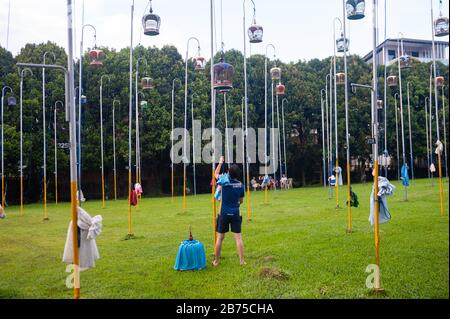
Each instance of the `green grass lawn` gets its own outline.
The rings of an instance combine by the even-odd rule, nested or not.
[[[345,189],[341,188],[341,209],[335,209],[335,201],[323,187],[308,188],[271,192],[269,205],[264,205],[262,192],[252,192],[252,222],[243,221],[243,233],[247,266],[240,266],[232,236],[227,235],[224,242],[222,264],[217,268],[211,267],[213,249],[211,195],[189,196],[187,212],[182,211],[182,198],[144,198],[137,211],[133,209],[134,240],[123,240],[127,232],[127,200],[107,201],[106,208],[102,210],[100,201],[88,201],[82,206],[93,216],[99,214],[103,215],[103,231],[97,241],[101,257],[95,268],[81,273],[81,298],[375,298],[366,287],[366,267],[374,262],[374,232],[368,221],[370,184],[353,186],[360,199],[360,207],[353,210],[353,234],[346,234],[347,212],[345,205]],[[438,183],[433,188],[429,180],[417,180],[409,189],[409,202],[403,200],[403,189],[398,183],[395,195],[388,198],[392,219],[389,223],[381,225],[381,282],[386,291],[384,298],[449,298],[449,274],[448,184],[444,183],[445,197],[445,216],[440,216]],[[72,290],[65,287],[66,265],[61,261],[70,214],[69,203],[48,206],[50,221],[43,222],[43,204],[24,206],[24,216],[19,216],[18,207],[7,207],[7,219],[0,220],[0,298],[72,298]],[[204,243],[207,256],[207,269],[196,272],[178,272],[173,269],[179,242],[187,237],[190,224],[194,237]],[[244,204],[241,211],[247,216]]]

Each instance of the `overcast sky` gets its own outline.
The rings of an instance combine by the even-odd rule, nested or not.
[[[255,0],[257,23],[264,27],[264,43],[251,45],[251,52],[264,54],[266,44],[273,43],[277,49],[277,56],[285,62],[327,57],[333,53],[333,19],[337,16],[342,17],[342,0]],[[11,11],[9,43],[9,49],[15,56],[26,43],[40,43],[49,40],[67,48],[66,0],[0,0],[0,45],[6,47],[7,31],[8,3],[11,2]],[[184,56],[186,48],[186,40],[192,36],[199,38],[204,56],[210,57],[210,35],[209,0],[153,0],[153,9],[162,19],[160,35],[154,38],[142,34],[141,19],[148,4],[148,0],[135,0],[135,31],[134,44],[141,42],[144,46],[174,44]],[[85,24],[89,23],[97,27],[97,45],[120,49],[130,44],[130,7],[133,0],[85,0]],[[387,0],[387,38],[396,38],[400,31],[407,38],[431,39],[431,32],[430,0]],[[242,0],[223,0],[223,39],[226,50],[233,48],[243,50],[242,21]],[[365,55],[372,47],[372,0],[366,3],[366,18],[358,21],[347,21],[351,53]],[[83,0],[75,0],[76,54],[78,55],[81,30],[81,9]],[[379,0],[379,29],[380,42],[384,39],[384,0]],[[217,44],[220,48],[221,25],[220,20],[220,0],[215,0],[216,7]],[[85,37],[85,47],[92,46],[93,40],[92,32],[86,28]],[[252,13],[251,1],[247,1],[247,27],[251,24]],[[436,17],[439,11],[439,0],[433,0]],[[448,1],[443,1],[443,11],[445,15],[448,11]],[[440,39],[448,42],[448,36]],[[338,34],[339,26],[337,22],[336,29]],[[191,52],[196,51],[194,46]]]

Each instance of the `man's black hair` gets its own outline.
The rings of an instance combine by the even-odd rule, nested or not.
[[[239,178],[240,174],[240,169],[238,165],[236,164],[232,164],[229,169],[229,174],[231,178],[237,180]]]

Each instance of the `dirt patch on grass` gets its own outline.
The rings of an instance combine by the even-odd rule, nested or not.
[[[284,271],[274,267],[265,267],[260,270],[259,274],[258,274],[260,278],[270,279],[281,280],[288,280],[290,276],[289,275],[288,273],[284,272]]]
[[[265,262],[270,262],[275,260],[274,256],[266,256],[261,259]]]

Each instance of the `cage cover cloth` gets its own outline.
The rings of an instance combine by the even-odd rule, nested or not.
[[[199,241],[195,240],[184,240],[180,244],[176,258],[174,269],[179,271],[190,270],[200,270],[206,268],[206,256],[203,244]]]
[[[401,169],[401,177],[403,186],[409,186],[409,176],[408,171],[409,167],[408,167],[407,163],[404,163]]]
[[[228,173],[226,173],[219,175],[219,177],[217,183],[216,183],[218,187],[217,188],[214,197],[215,195],[215,199],[219,201],[221,200],[221,194],[222,186],[228,185],[230,182],[230,178]]]
[[[379,205],[379,224],[385,223],[391,219],[391,216],[388,208],[387,201],[387,196],[392,195],[395,189],[395,186],[391,184],[387,178],[380,176],[378,178],[378,193],[377,193]],[[372,187],[372,192],[370,198],[370,212],[369,221],[372,226],[374,224],[375,214],[374,191]]]
[[[80,271],[95,267],[95,261],[100,258],[95,239],[99,236],[102,230],[102,218],[99,214],[92,218],[85,210],[80,207],[77,207],[78,220],[77,225],[79,230],[78,234],[79,262]],[[66,240],[63,257],[63,262],[69,264],[73,264],[72,227],[72,221],[71,221],[68,228]]]

